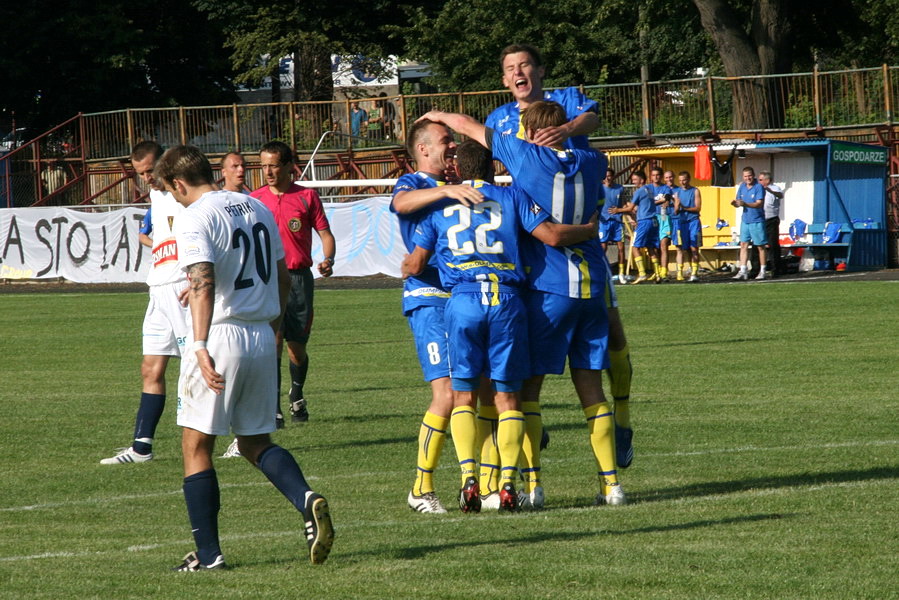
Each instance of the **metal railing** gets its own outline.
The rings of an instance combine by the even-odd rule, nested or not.
[[[297,150],[302,169],[318,145],[314,169],[309,170],[309,178],[381,178],[406,168],[402,143],[409,125],[431,108],[463,112],[482,120],[495,108],[511,99],[506,90],[497,91],[408,95],[352,100],[136,109],[78,115],[6,155],[0,149],[0,208],[60,204],[112,204],[139,201],[147,190],[131,175],[127,155],[135,143],[150,138],[166,146],[190,142],[214,158],[233,150],[247,153],[251,168],[258,148],[269,140],[281,140]],[[883,66],[875,68],[748,77],[702,77],[667,81],[581,86],[582,92],[599,103],[600,127],[593,139],[606,145],[650,138],[695,140],[700,135],[756,136],[771,132],[800,134],[825,130],[829,136],[864,141],[878,140],[873,128],[893,125],[893,108],[899,95],[898,67]],[[350,102],[356,102],[371,115],[383,117],[353,135]]]

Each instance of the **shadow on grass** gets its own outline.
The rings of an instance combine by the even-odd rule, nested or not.
[[[792,516],[779,513],[749,515],[718,519],[708,519],[667,525],[649,526],[626,529],[598,529],[589,531],[569,532],[557,532],[547,531],[531,532],[528,536],[497,538],[486,540],[473,540],[467,537],[461,541],[430,545],[422,545],[403,548],[382,549],[360,552],[354,552],[341,556],[341,560],[353,560],[372,555],[380,559],[418,560],[434,553],[461,548],[470,548],[474,546],[517,545],[524,543],[566,542],[586,539],[598,536],[624,536],[638,534],[690,530],[711,527],[782,519]]]
[[[805,473],[772,477],[763,477],[728,481],[699,483],[647,492],[628,494],[629,503],[655,502],[690,497],[700,497],[710,495],[735,493],[752,490],[768,490],[799,486],[808,486],[888,479],[896,479],[899,475],[899,466],[889,466],[862,470],[853,470],[818,473]]]

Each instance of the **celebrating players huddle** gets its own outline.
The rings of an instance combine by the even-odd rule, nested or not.
[[[510,46],[502,53],[503,79],[517,101],[498,108],[483,125],[467,115],[431,111],[410,129],[407,145],[420,170],[399,179],[391,208],[397,215],[409,255],[404,263],[404,310],[412,329],[425,378],[435,394],[421,426],[416,480],[407,500],[419,512],[446,513],[435,492],[432,477],[449,424],[461,471],[459,505],[462,511],[538,509],[545,505],[540,462],[541,442],[545,442],[539,398],[544,375],[564,372],[566,358],[585,417],[600,481],[597,504],[623,505],[626,501],[616,471],[629,465],[633,455],[627,409],[630,380],[630,363],[604,250],[598,239],[597,222],[607,158],[588,146],[585,134],[597,127],[596,105],[574,89],[542,92],[543,67],[538,52],[529,46]],[[610,370],[617,410],[612,410],[603,393],[601,371],[609,369],[610,317],[613,310],[616,364]],[[493,157],[505,164],[515,183],[508,189],[492,185]],[[456,148],[450,129],[471,138]],[[454,172],[464,180],[458,185],[447,185],[447,174]],[[449,159],[455,147],[455,170]],[[622,419],[616,418],[620,399]],[[515,490],[520,477],[524,489]]]

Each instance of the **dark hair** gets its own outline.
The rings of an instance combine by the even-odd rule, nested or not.
[[[690,173],[687,171],[685,170],[678,173],[678,176],[685,176],[689,178],[691,177]]]
[[[469,139],[458,145],[456,149],[456,167],[459,174],[462,179],[482,179],[489,182],[493,181],[495,169],[493,160],[492,153],[479,143]]]
[[[642,179],[645,182],[647,178],[645,171],[641,170],[637,170],[632,173],[632,176],[636,175]]]
[[[614,178],[615,172],[616,171],[612,168],[607,168],[606,171],[606,175],[611,174]]]
[[[657,172],[661,174],[664,174],[665,170],[661,167],[657,166],[655,166],[650,169],[650,173],[654,173]]]
[[[754,177],[755,173],[755,172],[752,166],[747,166],[742,169],[742,172],[748,172],[753,174]]]
[[[505,47],[501,52],[499,60],[501,68],[503,64],[504,60],[507,55],[522,52],[529,54],[535,66],[540,67],[544,66],[543,63],[543,58],[539,50],[533,46],[526,44],[512,44]]]
[[[428,119],[424,119],[413,124],[409,130],[406,142],[406,148],[409,155],[414,158],[415,156],[415,148],[417,144],[422,142],[426,138],[428,125],[437,123]]]
[[[195,186],[213,183],[214,179],[212,168],[208,160],[201,150],[194,146],[180,145],[168,149],[157,162],[154,171],[154,176],[160,179],[170,186],[176,178],[185,181],[188,185]]]
[[[134,146],[131,152],[130,159],[133,161],[138,162],[150,155],[154,155],[154,160],[158,160],[163,154],[163,149],[157,142],[148,140],[139,143]]]
[[[288,164],[294,162],[294,156],[292,151],[288,145],[280,141],[271,141],[262,146],[259,153],[268,153],[277,155],[281,164]]]
[[[534,131],[548,127],[556,127],[565,124],[568,119],[564,108],[558,103],[551,101],[545,101],[541,100],[531,104],[521,112],[520,121],[524,128],[525,132]]]

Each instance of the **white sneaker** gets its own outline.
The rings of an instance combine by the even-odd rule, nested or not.
[[[153,459],[153,455],[152,452],[146,455],[138,454],[130,447],[126,448],[117,449],[117,454],[113,457],[102,459],[99,464],[107,465],[111,465],[133,463],[140,463],[147,462]]]
[[[735,280],[740,280],[747,281],[748,279],[748,273],[745,271],[740,271],[732,278]]]
[[[619,483],[610,487],[607,494],[598,493],[596,499],[596,505],[601,505],[618,506],[627,504],[627,499]]]
[[[417,497],[410,491],[408,498],[408,504],[415,511],[423,513],[446,514],[447,512],[444,506],[443,506],[434,492],[429,492]]]
[[[494,492],[485,496],[481,496],[481,506],[482,510],[499,510],[500,506],[500,500],[498,492]]]
[[[688,281],[689,282],[698,282],[699,280],[699,278],[695,275],[691,275]]]
[[[621,272],[618,276],[618,282],[621,284],[627,284],[627,280],[626,276],[622,273]]]
[[[766,278],[766,272],[764,271],[760,271],[758,275],[754,278],[757,280],[765,280]]]
[[[229,458],[238,457],[242,456],[239,450],[238,444],[236,437],[230,444],[225,452],[220,458]]]

